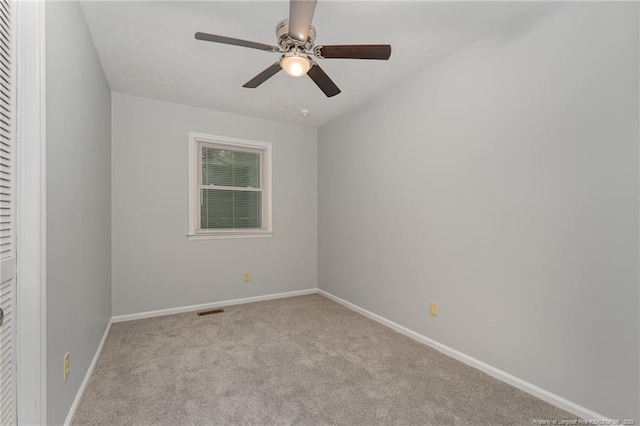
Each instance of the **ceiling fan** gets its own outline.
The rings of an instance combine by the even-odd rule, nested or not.
[[[195,39],[201,40],[257,49],[281,54],[281,58],[242,86],[246,88],[256,88],[282,69],[291,76],[298,77],[307,74],[328,98],[334,96],[342,92],[339,88],[310,56],[312,55],[320,59],[330,58],[388,60],[391,53],[391,46],[378,44],[362,45],[342,45],[314,46],[316,34],[315,28],[311,24],[317,0],[290,0],[289,18],[282,21],[276,26],[277,46],[200,32],[195,33]]]

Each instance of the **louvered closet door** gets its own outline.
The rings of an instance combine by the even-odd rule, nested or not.
[[[15,308],[16,280],[15,213],[15,154],[16,148],[14,126],[15,96],[14,62],[14,37],[13,24],[15,20],[13,12],[15,4],[7,0],[0,0],[0,258],[1,264],[0,287],[0,307],[3,318],[0,327],[0,424],[5,425],[16,424],[16,360],[15,356],[16,318]]]

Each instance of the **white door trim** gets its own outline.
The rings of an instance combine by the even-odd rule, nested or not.
[[[46,363],[46,175],[46,157],[45,142],[46,130],[45,1],[18,1],[18,5],[17,90],[18,107],[17,118],[17,258],[17,383],[18,423],[31,425],[46,424]]]

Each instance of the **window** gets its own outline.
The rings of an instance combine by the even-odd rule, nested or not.
[[[272,235],[271,218],[271,144],[267,143],[193,133],[189,133],[190,180],[190,200],[189,239],[263,237]]]

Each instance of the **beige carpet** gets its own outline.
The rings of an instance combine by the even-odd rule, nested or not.
[[[200,317],[190,313],[113,324],[103,351],[77,413],[74,424],[99,425],[291,425],[369,425],[384,424],[413,425],[531,425],[533,419],[569,419],[575,417],[546,403],[393,331],[319,295],[312,295],[227,307],[224,313]]]

